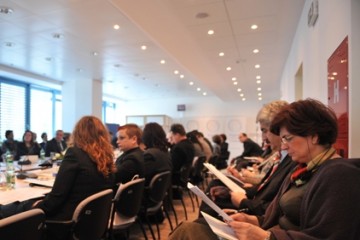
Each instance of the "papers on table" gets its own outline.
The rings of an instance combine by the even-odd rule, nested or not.
[[[226,239],[231,240],[237,240],[235,233],[232,228],[225,223],[201,211],[201,213],[207,222],[214,233],[219,236]]]
[[[0,191],[0,204],[8,204],[17,201],[23,201],[34,198],[42,197],[51,191],[49,188],[38,187],[34,187],[30,189],[28,188],[16,188],[12,190],[2,191]]]
[[[226,221],[232,221],[232,218],[228,215],[214,203],[211,199],[206,196],[204,192],[200,190],[197,186],[195,186],[189,182],[188,182],[187,186],[189,190],[190,190],[196,194],[199,197],[209,206],[213,209]]]
[[[231,180],[221,172],[214,166],[213,165],[208,163],[204,163],[204,166],[211,172],[220,180],[232,191],[235,192],[239,192],[246,193],[244,189],[239,186]]]

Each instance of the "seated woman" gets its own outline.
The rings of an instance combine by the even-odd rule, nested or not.
[[[26,130],[24,134],[23,135],[23,140],[22,142],[18,142],[17,146],[17,150],[15,158],[15,160],[19,160],[21,156],[30,155],[40,155],[40,147],[38,143],[34,142],[33,138],[33,134],[30,130]]]
[[[335,113],[319,101],[308,99],[295,102],[280,111],[271,124],[271,131],[282,138],[282,149],[287,150],[292,159],[298,164],[294,171],[287,177],[277,195],[268,208],[264,216],[253,216],[242,213],[231,215],[234,221],[228,222],[238,239],[262,240],[267,239],[279,239],[283,240],[290,239],[348,239],[359,239],[360,209],[358,202],[360,198],[360,194],[356,183],[360,182],[360,159],[342,159],[332,147],[336,140],[338,132],[337,121]],[[216,239],[215,235],[207,225],[187,223],[178,228],[170,237],[170,239],[196,239],[199,235],[203,238]]]
[[[71,220],[74,211],[77,205],[83,200],[91,195],[106,189],[112,189],[114,184],[113,175],[115,168],[113,158],[113,151],[109,139],[107,129],[98,118],[91,116],[85,116],[79,120],[74,129],[72,135],[72,145],[67,151],[61,164],[51,192],[42,200],[34,202],[34,200],[8,206],[2,206],[1,213],[4,217],[26,210],[32,207],[37,208],[41,208],[45,213],[47,219],[56,220]],[[47,239],[66,239],[66,233],[56,229],[47,228]]]

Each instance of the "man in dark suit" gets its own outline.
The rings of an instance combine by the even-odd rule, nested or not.
[[[64,133],[62,130],[58,130],[56,131],[56,135],[54,138],[47,142],[46,146],[45,155],[46,156],[50,156],[51,152],[58,153],[62,154],[67,148],[67,145],[63,138],[64,137]]]
[[[117,169],[115,177],[115,183],[125,183],[131,180],[135,175],[139,175],[140,178],[143,178],[145,173],[144,161],[143,152],[139,146],[141,142],[142,132],[140,128],[135,124],[127,124],[120,127],[118,131],[118,139],[117,143],[120,150],[123,152],[120,156],[115,162]]]
[[[182,124],[173,124],[170,129],[172,143],[176,144],[171,148],[171,159],[173,167],[173,175],[172,180],[173,184],[178,185],[182,184],[179,173],[182,167],[190,167],[194,158],[195,154],[195,150],[193,144],[187,139],[185,130]]]

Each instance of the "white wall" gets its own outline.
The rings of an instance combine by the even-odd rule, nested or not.
[[[261,137],[257,125],[255,121],[258,110],[262,107],[263,103],[259,102],[253,105],[246,102],[237,103],[227,102],[221,102],[218,98],[204,97],[205,98],[163,99],[158,99],[143,101],[125,102],[121,109],[122,120],[119,124],[125,124],[125,115],[166,115],[172,118],[173,123],[177,122],[182,123],[187,131],[197,129],[203,133],[211,141],[212,136],[216,134],[224,133],[228,136],[229,148],[232,157],[242,154],[243,146],[239,143],[238,136],[240,132],[246,132],[255,142],[261,143]],[[177,104],[186,104],[186,112],[177,112]]]
[[[359,119],[360,113],[355,108],[357,100],[350,96],[359,92],[360,88],[358,84],[360,75],[358,70],[360,65],[359,56],[359,27],[360,23],[359,18],[360,13],[359,6],[359,0],[319,0],[319,15],[316,26],[309,28],[307,24],[308,11],[312,0],[307,0],[304,7],[293,42],[289,56],[282,74],[281,82],[282,98],[289,101],[295,100],[295,75],[302,62],[303,64],[303,98],[309,97],[316,98],[327,104],[327,60],[346,36],[349,36],[349,50],[350,54],[349,65],[349,84],[350,125],[349,124],[350,137],[349,156],[360,156],[360,150],[355,146],[359,143],[360,137],[360,131],[355,119]],[[355,128],[358,134],[351,133]]]

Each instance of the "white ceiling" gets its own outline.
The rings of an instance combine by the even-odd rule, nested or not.
[[[56,83],[71,81],[84,78],[103,80],[103,91],[105,95],[127,100],[179,97],[202,97],[215,96],[225,102],[241,101],[240,93],[244,94],[246,101],[258,101],[258,92],[257,88],[261,87],[262,101],[266,102],[280,97],[280,78],[305,0],[108,0],[0,0],[0,6],[13,8],[13,14],[0,14],[0,75],[14,77],[8,73],[20,73],[34,78],[50,80]],[[208,18],[196,18],[197,13],[208,13]],[[53,38],[54,33],[59,33],[64,37],[60,39]],[[253,30],[249,29],[252,24],[257,24],[259,29]],[[256,83],[256,75],[261,75],[261,84]],[[215,31],[214,35],[207,35],[209,28]],[[120,26],[119,31],[113,28],[114,23]],[[140,50],[141,45],[147,45],[147,50]],[[237,85],[233,84],[232,77],[236,77]],[[260,52],[256,54],[252,52],[256,47]],[[261,64],[259,69],[254,68],[255,64]],[[219,57],[219,52],[224,52],[225,56]],[[178,70],[180,74],[175,75],[173,70]],[[166,64],[160,64],[160,60],[165,60]],[[225,70],[230,65],[231,71]],[[99,53],[94,57],[93,52]],[[9,48],[8,43],[14,45]],[[190,85],[191,80],[195,85]],[[198,93],[197,88],[202,88]]]

